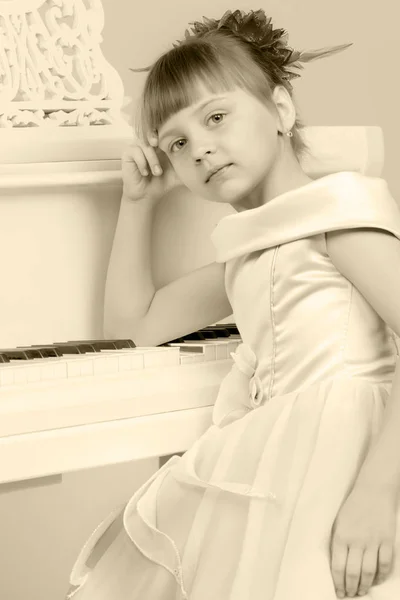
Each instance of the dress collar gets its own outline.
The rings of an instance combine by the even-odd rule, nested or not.
[[[253,209],[231,214],[221,219],[211,234],[211,239],[216,249],[216,262],[226,262],[231,259],[259,250],[264,249],[327,231],[343,228],[370,226],[382,227],[391,231],[397,236],[400,231],[400,211],[390,194],[386,181],[380,178],[367,176],[356,172],[345,171],[325,176],[300,187],[277,196],[264,205]]]

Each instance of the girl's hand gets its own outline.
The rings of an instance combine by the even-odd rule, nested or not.
[[[346,594],[350,597],[366,595],[373,583],[380,583],[386,579],[392,567],[394,542],[396,531],[396,500],[393,495],[379,488],[374,489],[355,486],[347,499],[342,506],[335,521],[331,543],[331,569],[338,598],[344,598]]]
[[[149,144],[144,144],[138,139],[128,146],[122,156],[123,195],[130,200],[134,201],[145,200],[155,204],[168,192],[181,183],[176,174],[166,154],[158,148],[158,137],[155,131],[153,137],[149,137]],[[161,169],[161,173],[157,172],[157,167]]]

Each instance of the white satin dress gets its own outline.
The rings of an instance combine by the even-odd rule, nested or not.
[[[369,447],[379,429],[390,392],[398,353],[394,334],[351,283],[334,266],[327,252],[325,231],[363,227],[385,229],[400,239],[400,212],[384,180],[346,171],[329,175],[277,197],[261,207],[223,217],[212,233],[217,261],[226,263],[226,289],[243,342],[232,355],[235,363],[221,385],[214,408],[212,425],[182,457],[174,456],[123,505],[118,507],[98,526],[81,551],[72,570],[67,598],[88,600],[337,600],[330,565],[330,533],[342,502],[350,491]],[[394,600],[400,597],[400,510],[393,571],[384,583],[372,586],[365,600]]]

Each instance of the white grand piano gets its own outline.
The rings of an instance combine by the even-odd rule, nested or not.
[[[29,87],[34,78],[6,83],[0,98],[0,244],[1,265],[0,318],[0,485],[48,477],[83,469],[184,452],[211,424],[211,411],[221,382],[232,366],[230,354],[241,341],[231,316],[220,330],[215,323],[197,339],[186,339],[155,348],[134,347],[134,340],[105,340],[103,333],[103,297],[107,269],[121,198],[120,157],[133,132],[120,113],[124,98],[121,80],[117,72],[102,59],[94,73],[80,73],[102,84],[81,98],[52,81],[51,63],[57,52],[49,47],[40,64],[43,87],[48,94],[41,95]],[[234,209],[189,197],[181,188],[160,205],[154,231],[154,273],[157,286],[214,260],[210,234],[218,220]],[[304,131],[312,152],[302,166],[314,179],[343,169],[380,177],[383,165],[383,137],[380,127],[309,127]],[[99,33],[102,16],[100,3],[91,11],[92,31]],[[10,39],[7,54],[12,65],[20,59]],[[3,18],[7,19],[8,3],[2,3]],[[97,58],[102,57],[97,38]],[[10,78],[19,76],[10,69]],[[29,63],[34,70],[36,58]],[[68,60],[64,79],[68,77]]]

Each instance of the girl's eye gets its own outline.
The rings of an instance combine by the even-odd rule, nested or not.
[[[171,147],[171,151],[173,152],[174,147],[180,142],[184,140],[178,140],[178,141],[174,143]],[[182,146],[179,148],[180,149]]]
[[[221,117],[225,116],[225,113],[215,113],[209,117],[209,120],[216,116]],[[173,143],[170,149],[172,152],[173,150],[173,149],[179,142],[184,141],[181,139]],[[222,121],[220,120],[216,122],[219,123]],[[178,148],[180,149],[183,147],[181,146]]]
[[[225,116],[225,113],[216,113],[212,115],[211,114],[210,119],[216,116]]]

